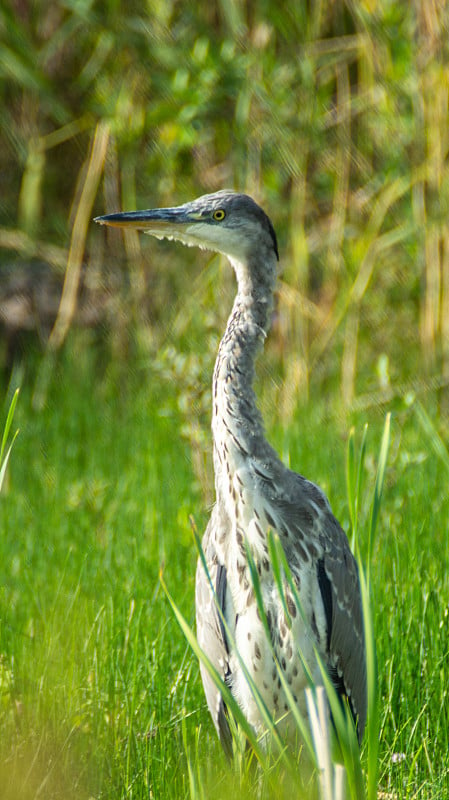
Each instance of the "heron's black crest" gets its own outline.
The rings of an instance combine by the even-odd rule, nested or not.
[[[225,189],[209,195],[205,195],[192,202],[192,209],[197,205],[204,211],[204,206],[209,199],[211,202],[212,213],[219,209],[223,209],[226,214],[225,221],[228,226],[238,226],[239,220],[243,221],[250,213],[270,235],[277,260],[279,261],[279,254],[276,234],[272,223],[269,217],[257,203],[248,195]]]
[[[248,211],[251,210],[255,217],[260,223],[270,234],[273,244],[273,248],[278,261],[279,259],[279,254],[276,234],[272,223],[269,217],[257,203],[250,197],[244,194],[234,194],[230,196],[230,208],[238,213],[240,209]]]

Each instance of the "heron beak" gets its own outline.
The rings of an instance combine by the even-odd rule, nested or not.
[[[114,213],[97,217],[93,220],[102,225],[124,228],[131,228],[139,230],[155,235],[176,235],[176,233],[182,233],[184,226],[189,223],[196,222],[201,219],[201,215],[195,213],[187,210],[184,206],[174,208],[154,209],[139,211]]]

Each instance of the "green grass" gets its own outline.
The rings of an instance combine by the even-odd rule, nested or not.
[[[16,445],[8,490],[1,502],[1,646],[3,675],[2,730],[1,741],[5,766],[15,777],[10,797],[16,796],[23,776],[22,755],[29,765],[31,752],[37,759],[28,781],[31,796],[51,760],[50,787],[69,774],[75,797],[85,784],[107,796],[116,796],[117,787],[133,784],[136,757],[139,762],[147,751],[158,754],[143,770],[159,795],[167,779],[174,786],[183,781],[179,755],[181,737],[179,724],[192,682],[197,699],[200,695],[196,669],[160,591],[158,572],[165,559],[180,602],[192,616],[194,557],[187,516],[195,507],[188,453],[179,440],[170,397],[150,391],[143,373],[111,385],[108,399],[95,384],[94,369],[75,374],[72,367],[70,376],[59,370],[44,413],[35,416],[27,406],[30,399],[25,392],[17,416],[21,430]],[[133,796],[144,796],[143,775],[139,777]]]
[[[195,797],[195,786],[226,796],[232,779],[210,723],[201,688],[198,667],[160,587],[159,570],[164,564],[164,580],[187,621],[193,623],[195,551],[189,514],[201,530],[207,517],[186,440],[178,435],[185,420],[177,407],[177,385],[161,379],[151,366],[129,365],[101,378],[94,354],[80,362],[76,351],[67,354],[52,377],[46,407],[38,414],[31,409],[31,390],[22,391],[14,422],[19,428],[0,505],[0,620],[0,710],[1,774],[4,798],[102,798]],[[371,569],[381,700],[380,785],[402,797],[444,798],[448,786],[448,576],[446,566],[449,503],[442,462],[435,457],[427,430],[419,426],[413,408],[404,407],[393,418],[391,449]],[[341,413],[332,419],[320,404],[303,408],[288,430],[271,432],[271,439],[284,454],[288,442],[291,464],[324,486],[342,523],[350,522],[345,492],[345,433],[351,421]],[[362,553],[368,548],[369,510],[383,421],[381,414],[372,414],[367,436],[358,533]],[[253,796],[251,773],[242,780],[242,796]],[[293,790],[286,777],[286,797]]]

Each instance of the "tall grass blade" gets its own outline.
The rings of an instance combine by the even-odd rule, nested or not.
[[[205,800],[205,796],[204,789],[199,766],[198,747],[196,745],[195,759],[195,763],[192,762],[191,749],[188,742],[185,717],[183,717],[181,725],[182,729],[182,736],[185,754],[186,754],[189,781],[190,799],[193,800]]]
[[[415,402],[413,407],[419,423],[423,431],[426,435],[435,454],[441,462],[449,475],[449,452],[446,445],[437,430],[434,424],[425,410],[419,402]]]
[[[17,388],[14,393],[13,397],[11,401],[6,420],[0,450],[0,463],[2,460],[4,451],[9,434],[13,419],[18,397],[20,390],[21,389]]]
[[[354,554],[358,546],[358,520],[363,488],[364,465],[366,450],[366,443],[368,427],[366,423],[363,430],[362,441],[360,447],[360,451],[357,465],[356,466],[355,443],[355,428],[351,429],[348,440],[346,467],[347,497],[351,524],[351,549]]]
[[[317,758],[319,774],[318,788],[321,800],[346,800],[346,771],[343,765],[335,762],[332,756],[332,730],[326,693],[323,687],[317,687],[316,692],[306,688],[306,698],[314,746]],[[361,800],[361,797],[357,796],[357,800]]]
[[[11,442],[5,454],[5,450],[13,419],[19,393],[19,388],[17,388],[14,393],[13,397],[11,401],[4,428],[4,431],[0,448],[0,492],[1,492],[12,448],[19,431],[17,430],[14,434]]]
[[[333,768],[331,750],[331,744],[329,726],[330,723],[328,709],[324,691],[321,687],[317,687],[315,696],[310,688],[306,689],[306,697],[308,712],[314,747],[317,759],[319,789],[322,800],[334,800],[333,777]]]
[[[365,425],[357,468],[356,463],[353,431],[351,431],[348,443],[347,470],[347,482],[348,500],[353,531],[353,547],[358,565],[362,603],[365,637],[367,681],[367,720],[366,729],[367,749],[366,792],[367,800],[375,800],[377,793],[379,767],[378,762],[380,718],[378,696],[378,678],[375,635],[371,607],[370,569],[383,492],[390,438],[391,414],[387,413],[385,421],[378,461],[368,534],[367,564],[364,568],[357,537],[354,533],[358,526],[358,517],[361,501],[361,488],[366,446],[367,427]]]
[[[356,470],[355,459],[355,428],[352,427],[349,434],[347,447],[346,468],[346,479],[348,506],[353,539],[357,521],[356,516],[356,491],[355,487],[356,483],[355,474]]]
[[[369,585],[362,565],[359,561],[359,574],[361,590],[365,637],[367,681],[367,704],[368,708],[367,715],[366,734],[368,755],[366,772],[367,800],[376,800],[378,785],[379,763],[379,746],[380,714],[378,692],[378,677],[376,647],[375,637],[371,606]]]
[[[390,440],[391,418],[391,411],[386,415],[379,456],[374,493],[369,530],[367,565],[367,573],[368,591],[370,587],[370,568],[374,544],[375,536],[381,504],[387,461]]]

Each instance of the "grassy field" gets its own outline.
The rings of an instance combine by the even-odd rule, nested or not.
[[[449,134],[449,5],[380,1],[279,4],[265,0],[186,4],[177,0],[142,3],[86,0],[18,2],[5,0],[0,7],[0,432],[16,385],[22,386],[12,429],[20,427],[0,497],[0,796],[6,800],[210,798],[241,797],[294,797],[298,790],[277,774],[277,792],[269,791],[272,777],[227,767],[208,716],[196,663],[161,587],[160,572],[182,613],[193,624],[195,552],[192,525],[203,531],[214,498],[209,423],[211,370],[234,291],[233,276],[223,260],[169,244],[97,229],[91,218],[114,210],[174,204],[228,186],[251,193],[269,213],[279,238],[281,273],[272,330],[258,374],[258,393],[269,437],[287,463],[322,486],[344,528],[351,529],[345,476],[347,441],[353,426],[358,447],[368,422],[359,528],[362,553],[367,560],[370,509],[385,415],[392,411],[391,439],[381,512],[370,565],[380,687],[380,790],[385,798],[443,799],[449,796],[449,520]],[[18,270],[27,271],[33,291],[23,324],[5,322],[3,299]],[[53,293],[39,283],[46,269],[64,290],[61,312],[43,320],[41,310]],[[86,330],[79,308],[101,304],[100,324]]]
[[[46,405],[40,414],[33,412],[27,390],[20,398],[15,421],[20,428],[0,509],[1,547],[1,777],[3,798],[66,797],[190,798],[186,753],[192,753],[206,785],[227,794],[230,777],[205,708],[197,666],[161,590],[158,574],[163,564],[166,583],[187,619],[193,621],[195,551],[188,515],[203,529],[207,513],[187,442],[178,435],[186,420],[178,408],[176,383],[164,380],[150,364],[135,365],[99,379],[99,367],[94,351],[79,364],[76,351],[68,353],[52,377]],[[447,523],[448,515],[447,464],[434,453],[435,440],[420,426],[414,407],[401,409],[394,415],[387,481],[372,565],[373,597],[381,693],[381,787],[400,797],[444,798],[448,791],[448,620]],[[361,525],[363,549],[369,496],[372,492],[383,416],[379,411],[357,416],[330,412],[322,401],[305,406],[286,430],[270,425],[270,438],[294,466],[324,486],[343,525],[349,523],[345,490],[345,438],[352,423],[361,434],[362,423],[370,416]]]

